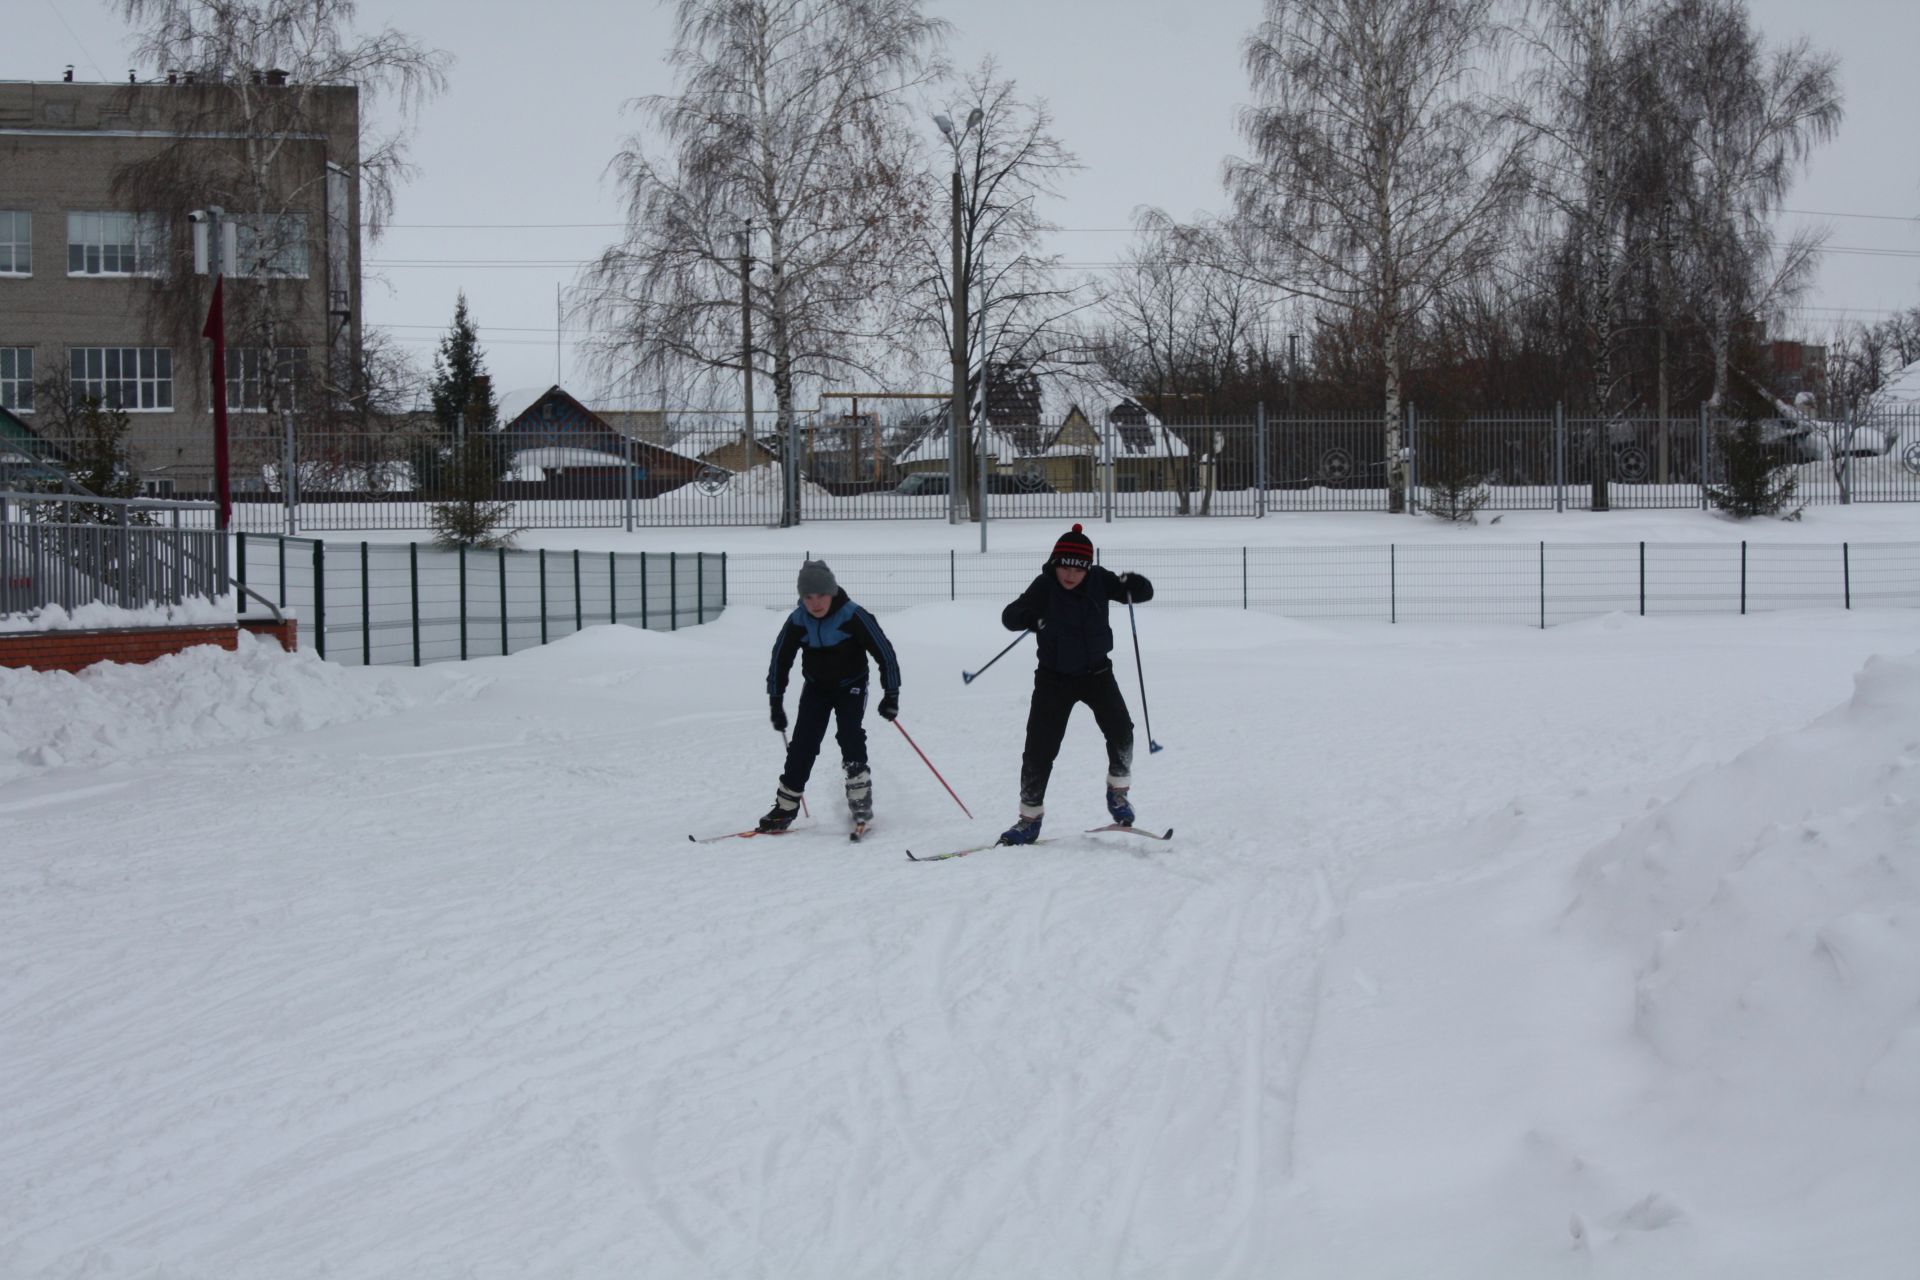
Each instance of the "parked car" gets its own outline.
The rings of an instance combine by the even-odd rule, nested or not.
[[[1056,491],[1052,485],[1039,476],[1002,473],[995,472],[988,475],[988,494],[1016,494],[1049,493]],[[944,495],[949,492],[948,479],[946,473],[920,472],[906,475],[892,493],[901,496],[919,496]]]

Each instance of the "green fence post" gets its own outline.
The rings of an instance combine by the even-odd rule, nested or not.
[[[617,554],[610,550],[608,554],[609,566],[609,602],[610,624],[618,625],[617,594]]]
[[[544,547],[538,550],[540,632],[542,645],[549,643],[548,626],[548,597],[546,552]]]
[[[369,544],[364,540],[360,545],[360,574],[363,642],[362,647],[363,665],[371,666],[371,630],[369,570]]]
[[[286,563],[286,538],[282,536],[277,539],[278,553],[278,582],[277,601],[279,606],[284,608],[287,604],[286,584],[287,580]]]
[[[648,607],[649,603],[648,588],[648,554],[642,551],[640,558],[641,628],[646,630],[648,626]]]
[[[1843,592],[1844,608],[1851,610],[1850,560],[1850,544],[1844,541],[1842,545],[1843,555]]]
[[[575,602],[576,631],[584,630],[584,614],[580,553],[577,548],[572,551],[573,583],[573,590]]]
[[[722,551],[720,555],[720,570],[721,576],[720,581],[721,607],[723,612],[729,603],[728,590],[728,553]]]
[[[1243,611],[1249,607],[1248,578],[1248,554],[1247,549],[1243,544],[1242,556]]]
[[[1740,545],[1740,613],[1744,616],[1747,611],[1747,542],[1743,539]]]
[[[508,656],[509,650],[508,595],[507,570],[507,552],[504,546],[498,549],[499,583],[499,594],[501,617],[501,632],[502,656]]]
[[[315,539],[312,553],[315,614],[314,631],[316,650],[321,659],[326,659],[325,602],[325,572],[324,541]]]
[[[677,630],[677,622],[679,610],[679,604],[677,592],[677,552],[670,552],[670,630]]]
[[[1389,561],[1390,609],[1390,623],[1397,623],[1397,544],[1390,543],[1389,548],[1390,557]]]
[[[459,621],[460,659],[464,662],[468,657],[467,579],[467,545],[461,544],[458,554],[459,594],[458,592]]]
[[[1643,539],[1639,544],[1639,613],[1643,618],[1646,613],[1646,544]]]
[[[950,548],[950,601],[957,601],[956,552]]]
[[[1539,551],[1540,561],[1539,571],[1540,593],[1540,629],[1545,629],[1546,621],[1546,565],[1545,544],[1542,540]]]
[[[422,664],[420,618],[420,604],[418,550],[418,543],[409,543],[409,558],[411,601],[411,632],[413,665],[418,667]]]
[[[704,624],[704,566],[706,553],[702,552],[696,554],[696,609],[697,625]]]
[[[247,595],[245,589],[247,585],[247,533],[240,532],[235,535],[236,553],[237,581],[241,589],[238,593],[237,613],[245,614],[247,605]]]

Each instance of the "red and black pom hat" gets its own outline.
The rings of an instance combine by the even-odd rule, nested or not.
[[[1070,532],[1061,536],[1056,543],[1051,558],[1048,562],[1049,567],[1063,566],[1087,569],[1092,568],[1094,551],[1090,538],[1084,533],[1081,524],[1075,523]]]

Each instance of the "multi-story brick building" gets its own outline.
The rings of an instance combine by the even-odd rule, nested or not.
[[[178,75],[153,83],[0,82],[0,404],[38,431],[48,425],[47,378],[129,412],[135,461],[154,491],[199,494],[210,490],[212,447],[210,345],[197,334],[211,294],[213,274],[196,274],[196,261],[226,268],[229,317],[226,396],[237,436],[274,434],[270,410],[285,406],[296,381],[307,409],[345,383],[360,348],[359,112],[354,87],[297,85],[270,71],[239,84]]]

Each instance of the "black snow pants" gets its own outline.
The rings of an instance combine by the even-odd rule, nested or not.
[[[1109,786],[1128,786],[1133,749],[1133,724],[1110,665],[1100,671],[1068,676],[1037,667],[1025,739],[1020,781],[1021,805],[1032,810],[1043,807],[1047,786],[1074,705],[1083,702],[1090,708],[1107,744]]]
[[[803,793],[823,741],[830,716],[837,721],[836,736],[845,765],[865,766],[867,762],[867,740],[862,722],[866,705],[867,685],[865,681],[839,686],[803,681],[781,783],[794,793]]]

